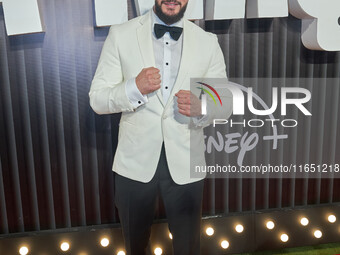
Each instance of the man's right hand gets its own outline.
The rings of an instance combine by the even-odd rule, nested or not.
[[[157,90],[161,87],[160,70],[156,68],[152,67],[148,67],[150,68],[143,68],[136,78],[136,83],[137,87],[143,96]]]

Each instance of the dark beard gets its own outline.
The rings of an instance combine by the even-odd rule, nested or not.
[[[161,5],[159,5],[158,6],[157,1],[155,1],[155,12],[156,14],[165,24],[170,25],[175,23],[182,19],[186,10],[187,6],[187,4],[184,5],[180,10],[178,14],[170,16],[167,15],[162,12]],[[162,5],[162,2],[176,2],[174,1],[165,0],[161,2]]]

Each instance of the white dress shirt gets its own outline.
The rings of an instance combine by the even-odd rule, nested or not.
[[[168,101],[171,91],[175,83],[178,74],[181,58],[182,53],[183,35],[176,41],[172,39],[169,32],[166,32],[163,37],[157,39],[154,32],[154,24],[159,24],[166,25],[163,21],[159,19],[157,15],[152,10],[152,37],[156,68],[160,69],[161,81],[161,89],[164,105]],[[148,102],[147,95],[142,95],[136,85],[135,78],[131,78],[126,82],[125,86],[127,95],[130,101],[134,107],[138,107]],[[183,27],[183,19],[173,24],[169,26]]]
[[[163,37],[157,39],[157,38],[154,32],[154,24],[166,25],[152,10],[152,37],[156,68],[160,69],[161,81],[161,90],[164,104],[166,104],[168,100],[178,75],[180,64],[182,52],[183,36],[183,32],[177,41],[171,37],[169,32],[166,32]],[[132,105],[136,108],[148,102],[147,95],[142,95],[137,86],[135,80],[137,78],[130,78],[125,84],[126,93]],[[191,118],[196,126],[200,126],[206,119],[207,115],[202,115]],[[175,26],[183,28],[183,19],[169,26]]]

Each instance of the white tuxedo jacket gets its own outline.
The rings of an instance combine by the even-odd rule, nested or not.
[[[178,76],[168,101],[165,105],[162,100],[161,89],[148,95],[148,102],[135,109],[127,97],[125,89],[125,82],[129,79],[137,76],[143,68],[155,66],[155,62],[152,42],[151,9],[147,14],[133,19],[123,24],[112,26],[103,47],[96,72],[89,92],[91,108],[98,114],[122,113],[119,128],[118,145],[114,159],[113,170],[119,174],[128,178],[146,183],[150,181],[155,173],[160,155],[162,143],[164,142],[169,169],[173,180],[178,184],[184,184],[198,181],[204,178],[205,174],[193,178],[190,174],[190,165],[205,165],[203,127],[195,127],[189,117],[184,116],[178,112],[177,101],[174,94],[180,90],[190,90],[190,78],[202,77],[217,78],[226,78],[226,68],[223,55],[218,42],[216,35],[206,32],[188,20],[184,20],[183,27],[183,43],[182,56]],[[214,116],[209,116],[204,126],[209,124]],[[227,118],[231,113],[226,113]]]

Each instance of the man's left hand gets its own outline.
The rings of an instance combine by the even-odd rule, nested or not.
[[[185,90],[181,90],[174,95],[177,96],[177,100],[179,111],[182,114],[189,117],[200,116],[201,114],[201,102],[195,95],[190,92],[192,91]]]

